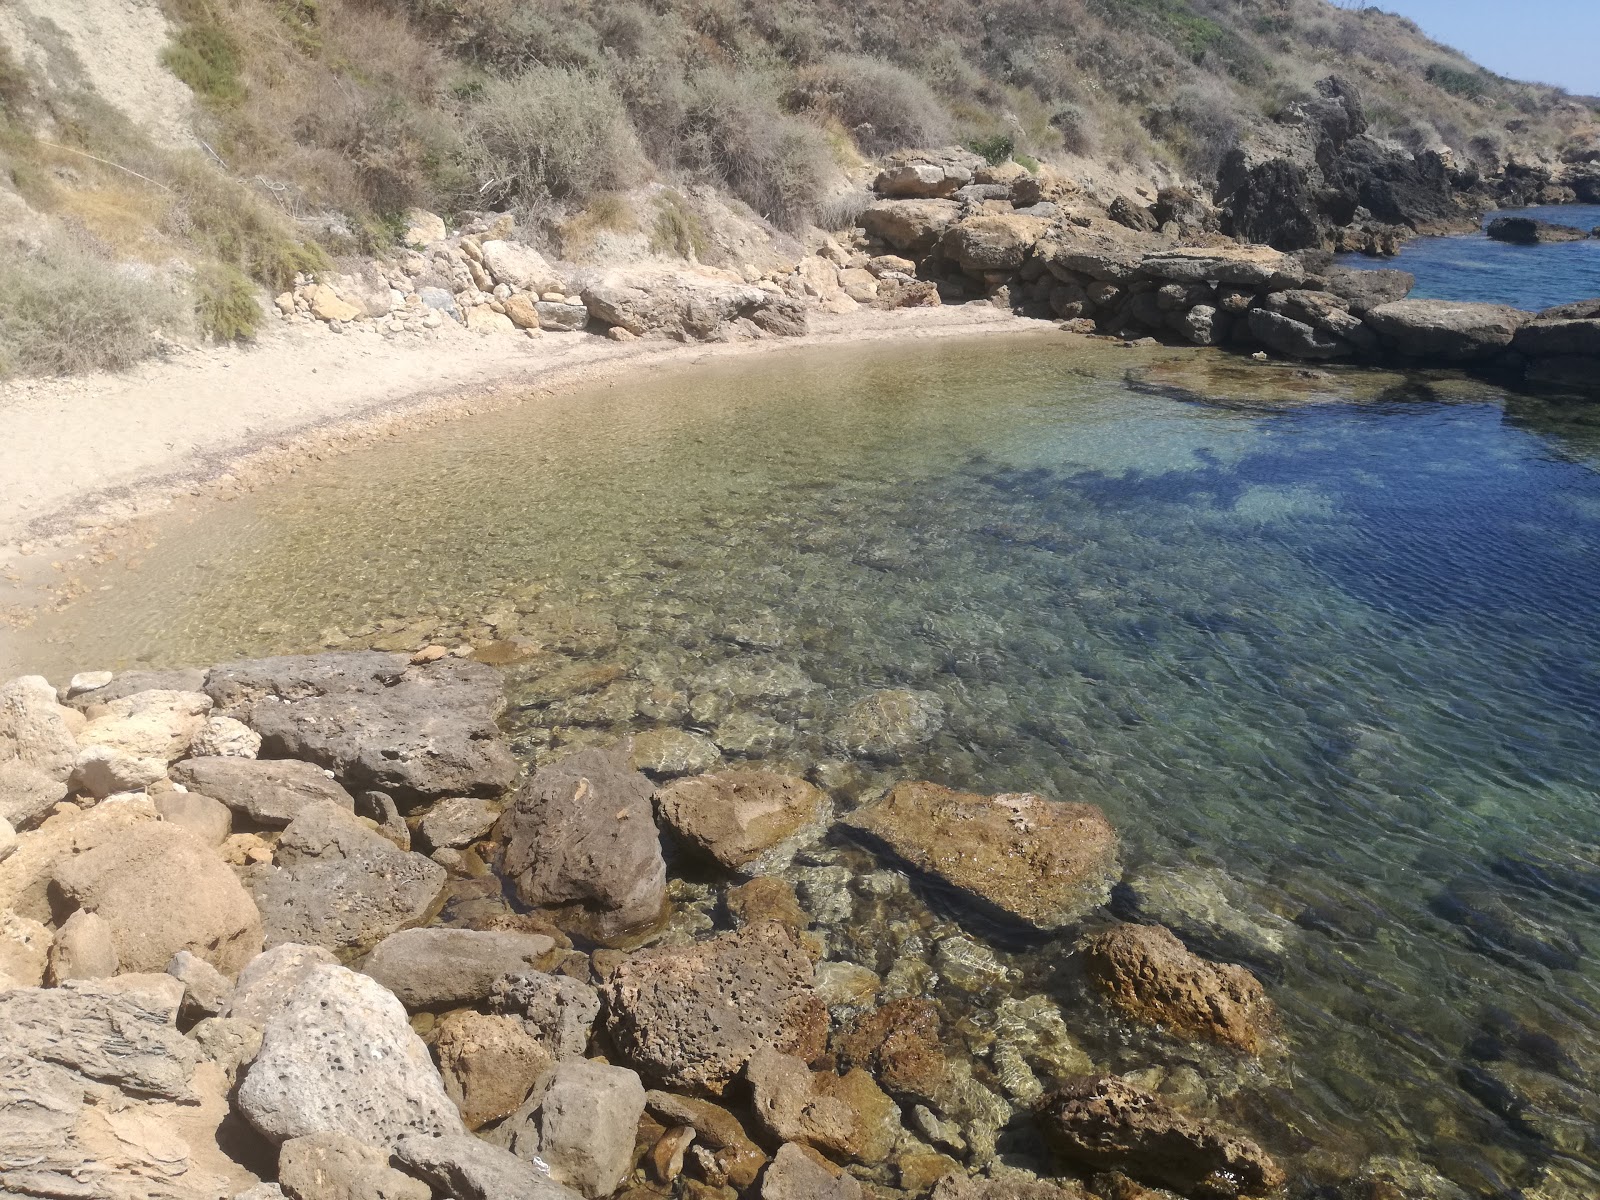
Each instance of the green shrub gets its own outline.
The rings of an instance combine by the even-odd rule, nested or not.
[[[314,243],[296,237],[287,218],[245,185],[225,176],[196,154],[173,157],[166,180],[176,196],[166,219],[168,232],[186,239],[205,257],[229,265],[276,291],[291,286],[296,274],[322,271],[330,265],[325,253]]]
[[[182,321],[182,309],[173,293],[158,282],[129,273],[83,247],[57,242],[29,254],[8,245],[0,251],[0,371],[33,374],[64,374],[123,368],[149,355],[155,348],[154,333],[163,326],[173,327]]]
[[[179,27],[176,37],[163,53],[163,63],[203,100],[222,107],[237,105],[245,96],[239,48],[230,34],[222,25],[208,0],[185,0],[179,6]]]
[[[654,253],[706,261],[711,251],[711,242],[707,225],[704,219],[680,193],[668,189],[656,198],[657,216],[651,231],[650,247]]]
[[[1467,99],[1479,99],[1488,92],[1488,82],[1482,71],[1458,68],[1444,63],[1433,63],[1428,66],[1425,74],[1428,81],[1452,95]]]
[[[906,71],[890,63],[869,57],[839,55],[801,73],[794,94],[797,103],[835,116],[851,132],[859,146],[868,154],[881,154],[895,149],[939,146],[950,141],[950,114],[928,85]]]
[[[1013,156],[1013,160],[1020,165],[1032,175],[1038,175],[1040,168],[1039,160],[1025,153],[1018,152]]]
[[[1011,159],[1015,151],[1015,138],[1007,133],[996,133],[988,136],[976,138],[968,143],[968,149],[982,157],[991,165],[998,165]]]
[[[534,67],[511,79],[490,82],[466,114],[466,153],[483,202],[535,201],[544,196],[580,202],[598,193],[623,187],[638,169],[640,152],[617,93],[602,79],[567,67]]]
[[[193,285],[197,326],[202,335],[220,342],[252,340],[258,332],[263,316],[254,285],[236,268],[223,264],[210,264],[198,270]]]

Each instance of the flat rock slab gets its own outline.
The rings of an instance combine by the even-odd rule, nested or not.
[[[504,976],[540,970],[555,949],[555,941],[547,935],[456,929],[433,928],[404,930],[387,936],[376,946],[362,967],[363,972],[383,984],[412,1010],[473,1004],[490,996],[496,982]]]
[[[818,839],[832,822],[833,806],[825,793],[801,778],[767,772],[733,770],[681,779],[664,786],[655,797],[660,816],[690,846],[727,869],[746,875],[770,874],[786,866],[799,848]]]
[[[1121,875],[1117,835],[1099,808],[1090,805],[1055,801],[1033,794],[981,795],[957,792],[929,782],[897,784],[885,797],[846,818],[845,823],[918,870],[932,875],[980,904],[1043,931],[1067,927],[1109,899],[1111,887]]]
[[[1450,362],[1465,362],[1489,358],[1510,346],[1519,328],[1533,318],[1530,313],[1501,305],[1413,299],[1377,306],[1367,314],[1366,320],[1387,346],[1405,356]]]
[[[294,943],[322,946],[333,951],[367,947],[400,929],[423,921],[432,910],[447,880],[447,870],[423,855],[401,850],[333,802],[320,802],[307,807],[291,822],[277,844],[275,866],[258,871],[250,883],[261,913],[267,946]]]
[[[511,1152],[464,1133],[440,1136],[411,1135],[401,1138],[394,1148],[394,1156],[409,1173],[432,1184],[442,1194],[467,1200],[580,1200],[579,1194],[559,1184]]]
[[[329,777],[324,769],[307,762],[292,760],[262,760],[229,756],[190,758],[176,764],[171,773],[173,779],[187,788],[223,802],[233,812],[257,824],[277,828],[285,826],[307,805],[326,800],[352,812],[355,806],[351,794]]]
[[[375,1146],[388,1147],[409,1133],[440,1135],[462,1132],[461,1120],[421,1039],[412,1030],[401,1002],[376,981],[340,966],[320,965],[310,969],[263,1031],[262,1046],[237,1093],[237,1108],[263,1136],[276,1143],[320,1133],[340,1133]]]
[[[459,795],[496,796],[511,786],[519,771],[495,724],[505,704],[500,674],[490,667],[453,658],[413,667],[405,655],[357,652],[260,659],[212,668],[205,688],[223,714],[239,719],[261,735],[264,757],[301,759],[329,769],[349,791],[376,790],[387,792],[403,805]]]

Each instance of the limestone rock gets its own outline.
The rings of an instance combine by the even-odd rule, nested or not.
[[[179,1014],[192,1023],[210,1017],[218,1016],[227,1006],[231,997],[232,985],[229,980],[208,963],[186,950],[178,952],[167,966],[166,973],[181,983],[184,991]]]
[[[110,671],[97,671],[93,672],[80,672],[71,677],[62,698],[70,698],[101,689],[113,681],[114,673]]]
[[[227,1084],[230,1089],[236,1084],[241,1070],[251,1062],[259,1051],[261,1042],[261,1030],[259,1026],[235,1018],[223,1017],[210,1017],[197,1022],[189,1031],[188,1038],[193,1041],[206,1060],[213,1062],[224,1072]]]
[[[486,304],[468,308],[465,315],[465,323],[469,331],[488,334],[513,333],[517,328],[509,317]]]
[[[895,250],[919,259],[937,244],[947,228],[960,217],[961,207],[953,200],[933,199],[929,200],[886,200],[871,204],[858,219],[869,235],[878,238]]]
[[[919,870],[931,874],[979,903],[1045,931],[1066,927],[1108,900],[1111,886],[1121,874],[1117,835],[1099,809],[1090,805],[1053,801],[1034,794],[1008,794],[986,797],[919,782],[898,784],[888,795],[851,815],[845,823]]]
[[[0,912],[0,976],[10,980],[13,984],[24,987],[39,987],[45,980],[52,947],[52,932],[41,922],[10,911]]]
[[[678,776],[708,771],[720,761],[721,753],[716,744],[705,736],[676,729],[650,730],[635,736],[631,744],[630,763],[635,769],[657,776]]]
[[[666,870],[651,805],[652,784],[629,766],[625,749],[596,749],[573,752],[539,769],[518,792],[500,822],[499,831],[506,840],[503,868],[525,904],[562,909],[563,920],[601,940],[613,939],[659,920],[666,904]]]
[[[4,817],[0,815],[0,861],[2,861],[14,851],[17,844],[17,833],[10,821]]]
[[[974,272],[1015,270],[1021,266],[1049,224],[1037,218],[1016,215],[986,214],[967,218],[945,229],[940,243],[942,252],[965,270]]]
[[[918,162],[890,166],[879,173],[873,181],[873,190],[886,197],[905,199],[926,199],[947,197],[973,181],[973,172],[963,166]]]
[[[327,800],[353,813],[354,801],[348,792],[328,777],[324,770],[310,763],[291,760],[262,760],[232,756],[190,757],[174,766],[171,777],[186,787],[222,802],[232,811],[254,823],[273,828],[285,827],[305,806]]]
[[[1344,339],[1283,314],[1256,307],[1248,312],[1246,320],[1250,333],[1260,343],[1278,354],[1299,359],[1318,360],[1348,357],[1354,353],[1354,347]]]
[[[1255,1143],[1216,1124],[1182,1114],[1151,1093],[1114,1077],[1088,1077],[1043,1099],[1036,1113],[1047,1144],[1064,1160],[1086,1171],[1121,1171],[1141,1181],[1187,1194],[1202,1193],[1213,1196],[1264,1195],[1283,1185],[1285,1176],[1274,1160]]]
[[[500,977],[538,969],[547,963],[556,944],[548,935],[444,928],[406,929],[383,938],[361,966],[364,973],[386,986],[411,1010],[443,1008],[473,1004],[488,997]]]
[[[514,1113],[535,1089],[541,1086],[556,1069],[556,1056],[515,1017],[487,1016],[470,1010],[453,1014],[439,1026],[435,1045],[446,1092],[456,1104],[467,1127],[473,1130]]]
[[[225,716],[213,716],[206,721],[191,743],[188,754],[195,757],[229,757],[253,759],[259,754],[261,738],[241,722]]]
[[[1178,1035],[1200,1037],[1236,1047],[1249,1053],[1259,1053],[1270,1035],[1274,1010],[1259,981],[1242,966],[1211,963],[1192,954],[1164,927],[1125,924],[1089,937],[1079,948],[1089,978],[1114,1007],[1136,1020],[1162,1025]]]
[[[577,1059],[559,1064],[538,1109],[538,1155],[549,1164],[553,1179],[589,1197],[608,1197],[618,1188],[632,1167],[635,1136],[645,1108],[645,1088],[632,1070]]]
[[[848,1174],[795,1144],[789,1143],[781,1147],[762,1181],[761,1200],[861,1200],[863,1193],[860,1183]]]
[[[669,1127],[686,1126],[694,1130],[696,1143],[711,1152],[718,1168],[736,1188],[744,1188],[753,1184],[768,1158],[748,1135],[739,1121],[727,1110],[706,1100],[653,1090],[646,1094],[646,1111]]]
[[[338,1132],[378,1146],[391,1146],[408,1133],[445,1134],[461,1132],[461,1120],[421,1039],[410,1028],[401,1002],[375,981],[336,965],[318,965],[308,970],[283,1007],[265,1024],[261,1050],[237,1092],[238,1109],[262,1135],[277,1143],[315,1133]]]
[[[520,293],[508,297],[504,302],[505,314],[516,328],[524,330],[538,330],[541,326],[536,302],[528,296]]]
[[[516,1013],[534,1030],[559,1058],[583,1058],[601,1007],[599,993],[588,984],[564,975],[553,975],[536,971],[508,975],[495,982],[490,997],[490,1007],[498,1013]]]
[[[287,1140],[280,1149],[278,1161],[279,1185],[291,1200],[431,1200],[433,1190],[426,1184],[390,1167],[388,1152],[340,1133],[328,1132]]]
[[[13,853],[0,863],[0,912],[9,909],[39,921],[55,920],[49,890],[59,868],[76,857],[99,847],[119,841],[130,828],[157,820],[155,810],[148,800],[98,805],[84,812],[68,808],[19,841]]]
[[[482,264],[496,282],[504,284],[516,292],[531,292],[539,294],[564,291],[565,283],[541,254],[526,245],[499,240],[489,240],[481,244]]]
[[[199,669],[154,670],[140,670],[116,673],[110,682],[97,688],[79,692],[69,687],[66,700],[67,705],[81,712],[91,707],[103,705],[148,691],[203,692],[206,673]]]
[[[607,1027],[615,1045],[641,1073],[665,1086],[692,1089],[718,1096],[759,1047],[770,1047],[809,1062],[821,1052],[827,1025],[825,1010],[813,991],[813,966],[792,929],[764,922],[690,946],[643,950],[624,960],[602,987]]]
[[[944,725],[945,713],[943,702],[931,693],[896,689],[874,691],[852,706],[833,727],[829,738],[836,748],[846,754],[893,761],[909,750],[928,741]]]
[[[887,1159],[901,1131],[898,1108],[865,1071],[856,1067],[842,1076],[829,1072],[811,1072],[801,1060],[761,1046],[751,1056],[744,1070],[753,1092],[754,1110],[770,1136],[785,1141],[802,1142],[831,1155],[863,1163],[880,1163]]]
[[[587,325],[591,311],[583,304],[549,301],[534,302],[534,310],[541,329],[553,332],[582,332]]]
[[[183,756],[205,723],[213,703],[204,693],[151,690],[107,702],[78,734],[79,753],[74,770],[75,786],[100,798],[118,791],[137,790],[165,776],[169,765]]]
[[[394,1156],[410,1173],[432,1184],[441,1194],[463,1200],[577,1200],[578,1195],[508,1151],[464,1133],[431,1136],[419,1133],[401,1137],[394,1147]]]
[[[219,666],[208,674],[206,688],[224,714],[238,718],[262,735],[264,755],[302,759],[332,771],[347,790],[384,790],[403,805],[455,795],[498,795],[514,782],[518,767],[500,736],[496,721],[505,704],[500,674],[491,667],[454,658],[412,667],[406,655],[357,652],[262,659]]]
[[[287,1005],[294,992],[317,966],[338,964],[331,952],[319,946],[284,944],[266,950],[240,972],[225,1012],[227,1017],[263,1027]]]
[[[47,980],[52,987],[74,979],[103,979],[116,975],[119,964],[111,926],[105,919],[91,912],[79,908],[60,926],[49,949]]]
[[[285,830],[277,845],[274,866],[256,875],[251,884],[264,924],[266,946],[289,942],[320,945],[337,951],[361,948],[427,918],[448,879],[445,869],[422,855],[400,850],[387,839],[368,828],[340,805],[323,800],[304,807]]]
[[[405,214],[406,228],[401,238],[403,245],[417,249],[423,249],[446,238],[447,232],[444,220],[434,213],[418,208],[411,208]]]
[[[1415,277],[1408,272],[1388,269],[1372,270],[1335,266],[1328,269],[1324,274],[1329,292],[1344,299],[1348,304],[1351,312],[1359,317],[1364,316],[1373,308],[1405,299],[1415,285]]]
[[[731,871],[750,876],[775,873],[789,863],[798,849],[818,839],[832,821],[832,805],[824,792],[800,778],[761,771],[735,770],[677,780],[661,789],[655,797],[660,816],[689,845]]]
[[[606,325],[621,327],[638,337],[663,336],[689,341],[701,341],[723,336],[740,320],[748,321],[766,331],[786,336],[805,332],[805,310],[795,301],[747,284],[680,272],[664,273],[614,272],[583,290],[583,300],[589,314]]]
[[[225,974],[234,975],[262,948],[262,918],[248,892],[212,849],[175,825],[152,820],[129,826],[117,836],[58,864],[52,884],[65,902],[97,914],[109,924],[122,971],[161,972],[179,950],[189,950]]]
[[[500,808],[478,797],[452,797],[441,800],[431,807],[421,820],[418,827],[422,840],[430,849],[463,848],[487,836],[492,830],[500,814]]]
[[[162,819],[187,832],[206,845],[220,847],[232,833],[232,815],[227,806],[215,799],[197,792],[171,790],[152,797],[153,803]]]
[[[65,779],[58,780],[45,772],[16,760],[0,761],[0,816],[17,830],[29,829],[43,821],[57,804],[66,798],[68,791]]]
[[[56,691],[42,676],[23,676],[0,684],[0,767],[11,765],[28,768],[56,782],[65,782],[72,772],[78,748],[70,715],[56,701]],[[12,813],[0,811],[15,823],[20,824]]]
[[[334,289],[324,284],[314,284],[307,290],[306,297],[313,315],[326,322],[346,322],[354,320],[362,315],[362,310],[355,305],[340,298]]]
[[[1518,330],[1532,315],[1506,306],[1435,300],[1403,300],[1373,308],[1365,319],[1387,345],[1402,355],[1446,362],[1468,362],[1491,357],[1510,346]]]

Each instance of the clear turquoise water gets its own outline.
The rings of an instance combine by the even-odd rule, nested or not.
[[[1363,268],[1393,267],[1412,272],[1418,281],[1412,297],[1499,303],[1534,311],[1579,300],[1600,298],[1600,240],[1523,247],[1494,241],[1481,232],[1467,235],[1417,238],[1405,244],[1394,259],[1374,259],[1360,255],[1344,255],[1339,260],[1346,265]],[[1600,205],[1566,205],[1495,211],[1486,215],[1483,224],[1502,216],[1525,216],[1588,230],[1600,227]]]
[[[1184,353],[1087,348],[1049,336],[778,353],[484,415],[312,467],[256,496],[174,512],[151,529],[141,566],[89,577],[90,597],[35,626],[11,666],[62,672],[134,661],[207,663],[242,654],[435,636],[557,604],[619,625],[618,645],[594,651],[630,672],[608,703],[529,713],[512,730],[526,756],[665,723],[715,730],[694,698],[729,691],[731,709],[768,720],[766,758],[835,781],[842,801],[893,778],[920,777],[985,791],[1034,789],[1103,805],[1124,834],[1130,876],[1164,880],[1186,938],[1257,967],[1283,1012],[1287,1053],[1256,1066],[1116,1024],[1086,996],[1064,945],[998,949],[1015,973],[1002,991],[1059,1003],[1076,1040],[1102,1070],[1151,1068],[1182,1101],[1243,1125],[1286,1158],[1305,1197],[1370,1195],[1319,1190],[1387,1155],[1451,1179],[1472,1196],[1600,1196],[1600,908],[1582,888],[1600,869],[1600,408],[1538,402],[1451,377],[1299,372]],[[880,686],[931,691],[948,713],[939,735],[895,765],[841,764],[826,732],[849,703]],[[824,928],[836,952],[887,972],[957,928],[945,914],[909,922],[859,896]],[[1002,993],[973,994],[937,984],[953,1039],[984,1069],[982,1031]],[[778,665],[800,680],[778,689],[727,689]],[[801,865],[805,872],[866,865],[841,847]]]

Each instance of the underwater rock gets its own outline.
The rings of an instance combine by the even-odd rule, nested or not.
[[[930,782],[900,783],[888,795],[848,816],[844,823],[864,834],[869,842],[888,849],[915,868],[936,877],[978,903],[1046,932],[1066,927],[1108,900],[1111,886],[1121,874],[1117,835],[1099,808],[1090,805],[1049,800],[1034,794],[981,795],[957,792]]]
[[[905,997],[888,1003],[856,1020],[852,1026],[835,1037],[834,1050],[842,1066],[866,1068],[887,1091],[903,1099],[916,1100],[938,1106],[946,1091],[948,1067],[940,1039],[940,1020],[937,1008],[921,997]]]
[[[1273,1159],[1254,1142],[1215,1123],[1182,1114],[1155,1095],[1115,1077],[1100,1076],[1081,1080],[1046,1097],[1036,1110],[1041,1130],[1049,1147],[1066,1162],[1088,1171],[1121,1171],[1138,1180],[1192,1195],[1218,1198],[1263,1195],[1283,1185],[1286,1177]]]
[[[791,862],[796,850],[820,837],[832,820],[832,805],[824,792],[800,778],[767,772],[734,770],[677,780],[658,790],[655,800],[660,817],[689,845],[727,869],[748,876],[771,874]]]
[[[851,707],[833,727],[830,738],[834,746],[842,753],[875,759],[895,760],[911,749],[929,740],[945,723],[945,706],[938,697],[926,692],[891,689],[874,692]]]
[[[1244,963],[1271,979],[1281,977],[1287,949],[1298,932],[1292,924],[1256,903],[1245,885],[1219,869],[1185,864],[1158,865],[1148,864],[1130,873],[1114,891],[1112,908],[1117,916],[1130,923],[1162,925],[1175,933],[1185,944],[1215,960]]]
[[[1134,1020],[1164,1026],[1178,1035],[1204,1038],[1259,1055],[1269,1036],[1275,1010],[1258,980],[1242,966],[1210,963],[1193,954],[1165,927],[1124,924],[1087,938],[1078,948],[1089,979],[1112,1006]]]
[[[707,737],[677,729],[648,730],[635,736],[632,742],[630,760],[635,769],[657,776],[680,776],[704,772],[716,765],[722,756],[717,745]]]
[[[1552,969],[1575,970],[1584,952],[1584,946],[1568,931],[1545,923],[1495,890],[1467,881],[1458,881],[1435,896],[1429,903],[1433,912],[1463,929],[1474,949],[1507,964],[1525,969],[1530,963]]]
[[[770,876],[762,876],[727,891],[724,903],[736,927],[769,920],[777,921],[797,931],[803,931],[811,925],[811,918],[800,906],[794,886],[786,880]]]

